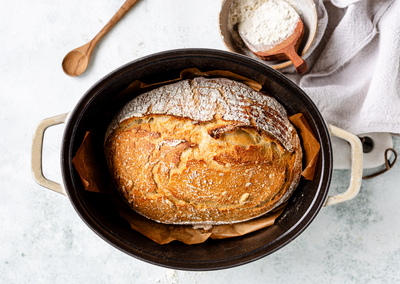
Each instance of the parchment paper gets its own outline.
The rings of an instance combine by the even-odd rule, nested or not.
[[[93,151],[93,143],[103,143],[103,141],[93,141],[93,136],[90,130],[86,134],[84,139],[81,145],[72,161],[80,177],[85,190],[106,194],[110,194],[116,208],[121,216],[129,222],[132,228],[151,239],[159,244],[166,244],[175,240],[180,241],[186,244],[196,244],[204,242],[209,238],[216,239],[220,239],[241,236],[272,225],[285,208],[285,204],[262,216],[248,221],[232,224],[212,226],[210,230],[199,229],[195,229],[190,225],[171,225],[158,223],[142,216],[129,207],[122,199],[113,187],[109,175],[99,165],[100,162]],[[202,72],[195,68],[182,70],[179,78],[172,80],[148,85],[139,81],[135,81],[124,90],[116,96],[115,101],[128,97],[132,97],[139,92],[142,93],[154,88],[177,81],[201,76],[206,77],[223,77],[242,82],[247,85],[258,91],[263,87],[260,84],[252,80],[228,71],[218,70],[206,72]],[[319,155],[314,153],[313,143],[307,141],[312,137],[316,141],[305,119],[298,115],[294,115],[290,119],[299,131],[300,136],[304,145],[303,152],[306,163],[306,174],[305,178],[312,179],[310,172],[314,173],[316,160]],[[307,161],[311,160],[310,165]],[[296,125],[292,120],[296,121]],[[313,150],[311,154],[310,149]]]
[[[308,180],[313,180],[314,174],[319,153],[320,149],[320,145],[310,127],[304,116],[300,113],[292,116],[288,118],[296,128],[302,143],[303,155],[303,161],[305,166],[301,176]]]

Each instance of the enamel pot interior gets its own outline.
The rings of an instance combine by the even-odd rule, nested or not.
[[[256,61],[244,56],[219,50],[199,49],[184,49],[163,52],[145,57],[130,63],[107,75],[88,90],[71,113],[64,132],[61,154],[61,168],[65,189],[76,211],[87,225],[102,238],[113,246],[134,257],[153,264],[176,269],[189,270],[213,270],[238,266],[258,259],[272,253],[287,244],[300,234],[312,221],[321,208],[326,198],[332,174],[332,158],[330,138],[326,125],[317,108],[303,91],[280,73]],[[113,100],[117,94],[135,80],[140,80],[147,83],[158,82],[179,77],[180,70],[195,67],[203,71],[212,70],[227,70],[256,80],[285,107],[290,115],[301,112],[305,116],[321,145],[321,150],[314,180],[310,181],[302,179],[283,213],[272,226],[240,237],[218,240],[207,240],[204,244],[188,245],[175,241],[169,244],[160,245],[131,229],[127,221],[120,217],[108,195],[85,191],[71,161],[75,155],[87,131],[92,129],[98,145],[94,146],[98,158],[105,163],[102,147],[106,126],[104,122]]]

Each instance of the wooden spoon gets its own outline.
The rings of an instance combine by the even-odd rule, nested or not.
[[[98,34],[88,43],[69,52],[64,58],[62,64],[62,68],[65,73],[69,76],[73,77],[81,75],[86,69],[88,65],[93,51],[95,47],[98,43],[109,30],[140,0],[127,0],[121,7],[117,12]]]
[[[292,34],[280,43],[272,48],[265,46],[258,46],[252,45],[241,33],[240,35],[247,47],[258,57],[263,60],[273,61],[282,60],[291,60],[295,67],[298,74],[302,74],[307,71],[308,68],[306,63],[297,53],[300,44],[304,34],[304,26],[302,21],[299,17],[299,20]]]

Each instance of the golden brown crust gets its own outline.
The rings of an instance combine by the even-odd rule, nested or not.
[[[257,217],[271,210],[287,200],[300,180],[302,153],[299,139],[294,127],[287,127],[288,133],[283,133],[291,143],[292,151],[287,150],[274,135],[251,125],[245,125],[241,122],[224,120],[217,109],[213,120],[202,122],[191,118],[168,114],[147,114],[140,117],[131,117],[120,122],[107,137],[105,143],[105,152],[108,166],[117,189],[134,210],[151,219],[162,223],[183,224],[219,224],[239,222]]]

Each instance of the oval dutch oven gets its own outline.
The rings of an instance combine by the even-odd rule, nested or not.
[[[248,263],[269,255],[286,245],[303,232],[313,220],[322,207],[345,201],[355,197],[360,189],[362,176],[362,146],[358,137],[346,131],[326,123],[317,108],[307,95],[296,85],[280,73],[259,62],[244,56],[223,51],[206,49],[182,49],[163,52],[144,57],[127,64],[105,76],[87,91],[71,112],[46,119],[37,126],[32,145],[32,168],[34,179],[41,185],[67,196],[82,220],[98,235],[110,244],[131,256],[150,263],[169,268],[201,271],[228,268]],[[99,194],[85,191],[74,167],[72,161],[87,131],[96,127],[98,121],[105,117],[115,96],[133,81],[158,82],[178,77],[181,70],[194,67],[203,71],[212,70],[227,70],[252,79],[258,82],[284,106],[290,115],[301,113],[305,116],[321,146],[321,150],[313,181],[302,179],[297,189],[291,197],[285,210],[272,226],[240,237],[220,240],[208,240],[204,243],[190,246],[176,241],[165,245],[160,245],[131,229],[128,223],[120,216],[110,203]],[[327,196],[332,174],[332,159],[331,134],[348,141],[352,148],[352,174],[349,188],[346,192],[333,196]],[[46,179],[42,173],[42,150],[43,138],[46,128],[61,123],[66,123],[62,140],[61,159],[62,184]],[[100,136],[99,155],[102,155],[102,140]]]

